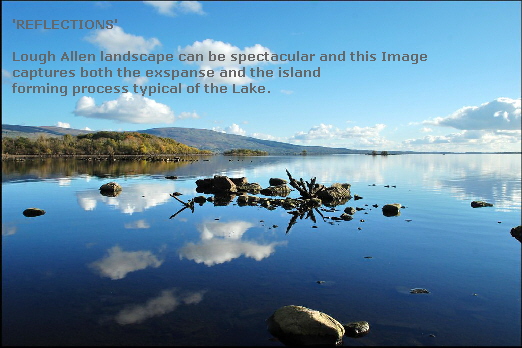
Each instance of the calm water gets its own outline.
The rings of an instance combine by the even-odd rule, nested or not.
[[[521,224],[521,155],[417,155],[387,156],[344,155],[340,156],[315,156],[232,158],[219,156],[178,163],[119,162],[115,163],[62,160],[4,162],[2,168],[2,344],[9,345],[282,345],[267,332],[265,321],[278,307],[294,304],[326,312],[341,322],[367,320],[372,331],[360,339],[345,338],[343,345],[519,345],[521,341],[521,243],[510,235],[510,229]],[[178,190],[185,201],[197,196],[195,180],[215,175],[242,176],[267,188],[270,177],[286,178],[285,168],[295,177],[307,180],[315,176],[320,183],[350,182],[351,192],[364,198],[320,211],[326,219],[315,213],[317,223],[303,217],[285,234],[291,216],[284,208],[240,207],[233,202],[227,206],[196,205],[193,214],[188,208],[171,218],[184,206],[168,195]],[[116,198],[100,195],[98,188],[108,181],[117,181],[124,189]],[[399,217],[383,217],[381,205],[398,202],[405,206]],[[352,221],[331,220],[349,206],[366,208],[356,213]],[[33,218],[23,217],[22,210],[31,207],[43,208],[47,214]],[[471,209],[471,200],[485,200],[495,207]],[[410,288],[427,288],[430,294],[409,294]],[[166,175],[178,176],[177,180],[167,180]]]

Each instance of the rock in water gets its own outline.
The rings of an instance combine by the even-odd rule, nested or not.
[[[471,203],[471,207],[475,208],[482,207],[492,207],[493,205],[493,204],[482,201],[472,201]]]
[[[35,208],[28,208],[23,211],[23,215],[27,217],[35,217],[40,216],[45,214],[45,212],[43,209]]]
[[[100,187],[100,191],[103,193],[114,193],[122,191],[122,187],[118,184],[114,182],[111,182],[104,184]]]
[[[365,335],[369,332],[370,328],[369,323],[366,321],[358,321],[356,322],[352,322],[347,324],[343,324],[344,327],[346,332],[345,334],[346,336],[356,338],[361,337]]]
[[[282,307],[275,311],[273,315],[267,319],[268,329],[271,334],[279,339],[284,345],[340,345],[342,342],[342,338],[345,333],[344,327],[336,320],[327,314],[301,306],[290,305]]]
[[[382,209],[383,215],[388,217],[392,216],[396,216],[400,215],[400,212],[401,204],[397,203],[393,203],[391,204],[387,204],[382,207]]]
[[[522,242],[522,226],[518,225],[520,226],[515,227],[511,229],[510,234],[519,241]]]

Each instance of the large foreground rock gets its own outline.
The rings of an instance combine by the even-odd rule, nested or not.
[[[342,184],[340,183],[335,183],[328,187],[323,189],[317,192],[316,196],[324,202],[328,203],[335,202],[338,204],[343,204],[351,198],[350,187],[351,185],[347,183]]]
[[[275,311],[273,315],[267,319],[268,329],[271,334],[279,339],[284,345],[340,345],[345,331],[343,325],[327,314],[301,306],[290,305],[282,307]]]

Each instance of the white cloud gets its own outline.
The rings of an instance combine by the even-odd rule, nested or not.
[[[420,129],[420,131],[426,133],[434,131],[431,129],[433,128],[426,127],[424,127]]]
[[[220,127],[213,127],[212,130],[223,133],[233,134],[242,135],[246,135],[246,131],[244,130],[238,125],[234,123],[234,124],[223,129]]]
[[[83,128],[83,130],[90,131],[92,130],[88,127],[84,127],[86,128]]]
[[[248,74],[248,67],[243,77],[238,72],[244,67],[258,65],[262,62],[256,61],[245,61],[240,64],[232,59],[232,54],[261,54],[266,53],[270,55],[272,54],[271,50],[259,44],[241,49],[238,47],[222,41],[217,41],[210,39],[195,42],[183,48],[178,47],[178,54],[201,54],[203,57],[203,61],[191,62],[193,61],[184,61],[188,64],[197,64],[202,69],[208,70],[212,68],[217,76],[211,77],[206,77],[200,80],[207,83],[224,84],[246,84],[254,81]],[[225,56],[223,60],[209,60],[209,55],[210,51],[216,57],[221,54]],[[221,70],[226,70],[232,72],[231,76],[220,76]],[[233,75],[235,71],[237,75]]]
[[[190,118],[194,119],[198,119],[201,117],[194,111],[192,112],[182,112],[176,117],[179,119],[186,119]]]
[[[123,80],[132,84],[141,85],[143,85],[148,82],[149,79],[145,76],[141,76],[139,77],[125,77]]]
[[[6,224],[2,223],[2,236],[14,235],[17,231],[17,226],[12,225],[10,224]]]
[[[286,138],[282,138],[273,136],[268,134],[260,133],[259,133],[255,132],[257,133],[252,133],[250,136],[258,139],[275,141],[284,142],[288,141],[287,140]]]
[[[433,151],[513,151],[520,150],[521,134],[521,130],[500,130],[496,131],[482,130],[463,130],[462,132],[454,133],[446,135],[438,136],[429,135],[422,138],[404,140],[403,144],[406,149]]]
[[[110,119],[118,122],[137,123],[173,123],[175,118],[172,110],[168,106],[137,94],[127,93],[122,93],[118,99],[104,102],[100,106],[96,106],[94,98],[86,96],[82,97],[78,100],[74,114],[78,116],[93,118]]]
[[[202,4],[198,1],[142,1],[146,4],[151,6],[155,8],[159,14],[175,17],[179,12],[184,13],[193,13],[202,15],[206,13],[202,10]]]
[[[281,93],[288,95],[290,95],[294,93],[294,91],[290,90],[281,90]]]
[[[123,325],[138,323],[150,318],[163,315],[172,312],[181,304],[197,304],[203,300],[203,296],[206,291],[190,292],[180,295],[175,295],[175,289],[171,289],[167,290],[163,290],[159,296],[150,299],[144,304],[127,306],[127,307],[119,312],[115,317],[116,322]]]
[[[61,122],[57,122],[56,126],[58,127],[65,128],[71,128],[70,124],[68,123]]]
[[[494,101],[484,103],[479,106],[467,106],[458,110],[446,117],[439,117],[432,120],[422,122],[428,125],[451,127],[462,130],[516,130],[521,129],[521,98],[517,99],[505,98],[498,98]]]
[[[331,125],[321,124],[313,127],[307,132],[299,132],[289,139],[291,140],[300,141],[306,141],[324,139],[353,138],[360,138],[368,141],[372,138],[379,138],[379,134],[386,126],[383,124],[377,124],[372,127],[360,127],[356,126],[344,129],[335,128]]]
[[[107,250],[108,255],[101,259],[90,264],[89,266],[98,272],[103,277],[107,277],[113,280],[124,279],[128,273],[152,267],[157,268],[163,263],[163,260],[159,260],[152,252],[146,250],[129,252],[123,251],[119,246],[115,246]]]
[[[100,29],[96,30],[89,35],[85,37],[86,40],[100,47],[106,53],[114,54],[117,53],[126,53],[129,51],[134,54],[150,53],[155,47],[161,45],[160,41],[156,38],[145,39],[144,37],[125,33],[123,29],[119,26],[115,26],[111,29]]]

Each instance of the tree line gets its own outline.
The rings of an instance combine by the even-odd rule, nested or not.
[[[213,152],[206,150],[201,150],[178,142],[173,139],[135,132],[124,132],[102,131],[100,132],[92,133],[75,136],[67,134],[61,137],[52,137],[41,135],[36,139],[32,140],[26,137],[2,138],[2,154],[11,155],[148,155],[171,154],[210,154]]]

